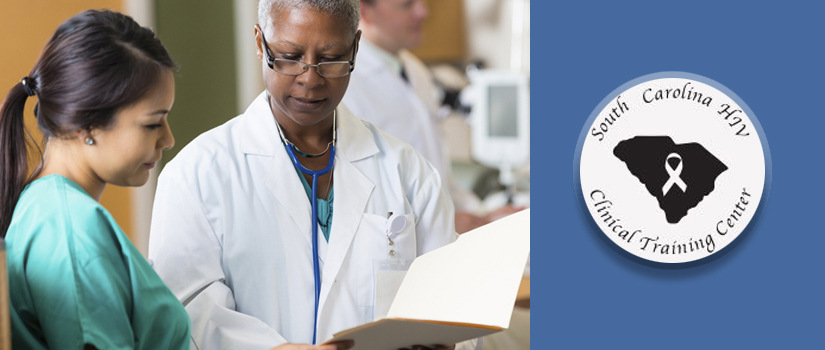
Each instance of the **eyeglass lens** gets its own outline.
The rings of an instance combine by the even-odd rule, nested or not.
[[[347,75],[351,71],[352,61],[324,62],[317,64],[308,64],[300,61],[284,59],[273,58],[267,42],[262,30],[261,36],[269,65],[272,69],[279,73],[293,76],[302,74],[310,67],[315,67],[318,74],[324,77],[330,78],[341,77]],[[353,42],[353,59],[355,54],[355,42]]]
[[[349,71],[350,66],[349,62],[326,62],[314,65],[298,61],[281,59],[274,59],[273,64],[273,69],[280,73],[290,75],[299,75],[301,74],[311,67],[316,68],[316,72],[320,75],[326,77],[338,77],[346,75]]]

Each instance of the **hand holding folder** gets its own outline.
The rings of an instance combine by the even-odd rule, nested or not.
[[[457,241],[416,258],[406,275],[385,318],[338,333],[324,344],[344,340],[354,340],[356,345],[352,349],[377,350],[409,348],[413,345],[452,344],[501,331],[509,326],[510,319],[529,252],[530,238],[530,209],[526,209],[461,235]]]

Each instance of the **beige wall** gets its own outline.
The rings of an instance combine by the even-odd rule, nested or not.
[[[463,63],[466,58],[466,50],[465,23],[463,10],[464,6],[464,0],[426,0],[429,15],[423,26],[423,40],[420,46],[411,51],[426,63],[444,62]]]
[[[28,0],[24,1],[10,0],[3,0],[0,4],[0,93],[4,97],[8,90],[30,71],[45,44],[60,24],[73,15],[90,8],[99,9],[104,8],[119,11],[123,9],[123,2],[119,0]],[[105,190],[101,202],[111,213],[121,227],[131,239],[133,223],[131,203],[132,190],[110,185]],[[37,132],[33,114],[34,99],[30,99],[26,109],[26,124],[32,132]],[[38,132],[35,136],[38,141],[41,137]]]

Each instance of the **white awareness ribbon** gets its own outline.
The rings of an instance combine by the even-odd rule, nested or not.
[[[683,161],[680,155],[676,153],[670,153],[667,157],[665,161],[665,169],[668,173],[669,177],[662,189],[663,196],[665,196],[674,185],[678,186],[682,191],[684,193],[687,187],[686,183],[679,177],[683,168]],[[678,159],[679,162],[675,169],[671,168],[669,162],[667,161],[671,159]]]

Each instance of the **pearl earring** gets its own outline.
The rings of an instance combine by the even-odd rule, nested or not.
[[[94,140],[89,136],[88,135],[85,139],[85,143],[88,145],[94,145]]]

